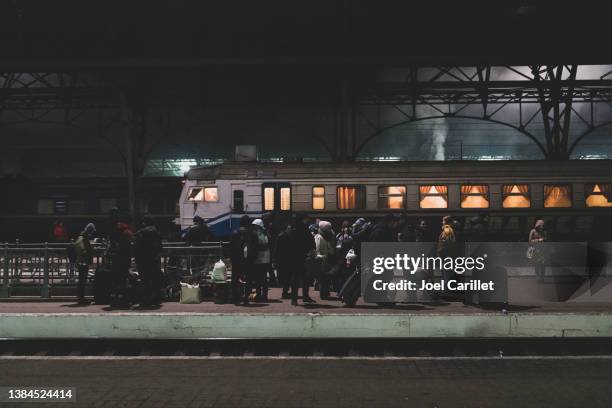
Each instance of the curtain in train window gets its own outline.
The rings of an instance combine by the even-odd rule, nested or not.
[[[205,187],[204,190],[204,201],[207,202],[218,202],[219,200],[217,187]]]
[[[448,208],[448,187],[443,185],[425,185],[419,187],[420,197],[420,208]]]
[[[587,184],[585,189],[586,201],[586,207],[612,207],[612,201],[610,201],[612,190],[612,184],[608,183],[599,183],[595,184]]]
[[[290,187],[281,187],[280,190],[280,209],[283,211],[289,211],[291,208],[291,191]]]
[[[530,198],[529,185],[525,184],[512,184],[510,185],[504,185],[502,188],[503,199],[502,206],[504,208],[530,208]]]
[[[337,205],[338,209],[361,209],[365,208],[365,199],[364,188],[361,186],[341,186],[337,188]]]
[[[325,187],[321,186],[315,186],[312,190],[312,206],[313,210],[323,210],[325,207]]]
[[[264,190],[264,211],[273,211],[275,206],[274,199],[274,187],[265,187]]]
[[[461,188],[461,208],[489,208],[488,185],[462,185]]]
[[[571,189],[569,185],[544,185],[544,208],[566,208],[572,206]]]
[[[378,207],[382,209],[400,209],[404,208],[404,200],[406,189],[404,186],[386,186],[378,188]]]

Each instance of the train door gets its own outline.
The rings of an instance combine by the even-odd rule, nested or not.
[[[239,214],[245,212],[244,189],[244,185],[232,185],[232,205],[231,203],[232,212]]]
[[[262,183],[262,212],[277,211],[291,211],[292,208],[291,203],[291,196],[292,192],[290,183]]]

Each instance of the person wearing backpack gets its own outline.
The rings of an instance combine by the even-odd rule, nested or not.
[[[86,304],[90,303],[85,299],[85,288],[87,281],[89,269],[93,259],[93,249],[91,245],[91,241],[96,231],[95,225],[93,223],[89,223],[79,235],[74,244],[74,249],[76,257],[75,264],[76,262],[78,273],[77,296],[78,304]]]

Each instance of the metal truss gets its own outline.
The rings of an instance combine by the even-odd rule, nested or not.
[[[412,122],[438,118],[464,118],[484,120],[513,128],[532,140],[547,159],[567,159],[578,143],[595,129],[612,123],[612,80],[610,72],[595,79],[576,79],[578,65],[561,65],[549,66],[536,65],[528,67],[494,66],[408,68],[404,82],[379,82],[361,92],[356,103],[355,114],[368,124],[373,132],[359,142],[354,144],[351,156],[355,158],[368,142],[390,128]],[[582,132],[570,143],[570,126]]]
[[[33,73],[0,73],[0,124],[5,125],[24,123],[54,123],[71,125],[85,113],[93,108],[108,107],[116,107],[117,103],[116,98],[117,93],[111,86],[102,86],[97,82],[88,77],[74,73],[55,72]]]

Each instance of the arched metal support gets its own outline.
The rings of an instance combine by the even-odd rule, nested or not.
[[[570,157],[574,150],[577,146],[584,138],[592,133],[596,130],[606,126],[612,125],[612,120],[610,120],[591,127],[586,131],[581,134],[575,139],[571,145],[568,150],[568,157]]]
[[[411,119],[394,124],[381,129],[363,140],[357,147],[353,153],[353,158],[356,158],[364,147],[373,139],[388,130],[394,128],[407,124],[422,121],[428,120],[453,118],[479,120],[499,124],[513,129],[532,140],[540,150],[545,158],[547,154],[546,147],[534,136],[520,127],[504,122],[493,119],[474,116],[462,115],[440,115],[436,115]]]

